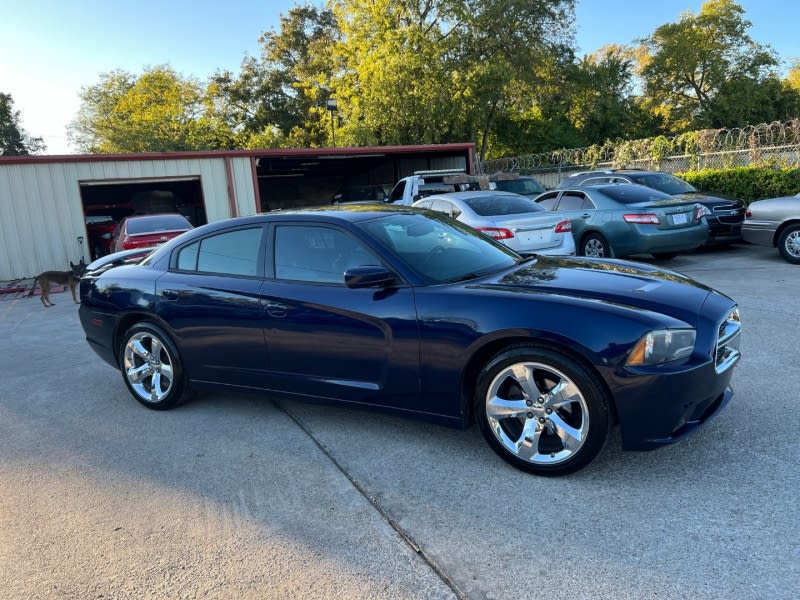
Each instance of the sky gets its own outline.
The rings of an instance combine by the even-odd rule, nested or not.
[[[79,90],[99,82],[100,74],[120,68],[139,75],[146,67],[167,64],[184,76],[205,80],[218,70],[229,70],[237,74],[244,56],[260,56],[259,38],[262,33],[279,26],[279,17],[296,4],[295,0],[125,0],[0,0],[0,92],[11,94],[25,132],[45,140],[48,155],[75,153],[67,140],[66,128],[80,107]],[[588,54],[609,43],[628,44],[651,33],[661,24],[677,21],[686,10],[698,14],[703,0],[577,0],[575,29],[579,55]],[[738,0],[752,26],[749,34],[757,42],[771,45],[786,64],[800,57],[800,40],[793,25],[800,22],[800,3],[795,0]]]

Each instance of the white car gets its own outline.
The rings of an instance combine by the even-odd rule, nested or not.
[[[574,255],[576,251],[570,220],[557,212],[549,211],[525,196],[509,192],[497,191],[469,191],[433,195],[417,201],[412,205],[444,213],[480,231],[521,254]]]

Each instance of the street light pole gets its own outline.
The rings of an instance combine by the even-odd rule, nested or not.
[[[330,111],[331,118],[332,140],[332,145],[335,149],[336,146],[335,137],[335,114],[337,111],[337,100],[334,98],[329,98],[326,103],[327,110]]]

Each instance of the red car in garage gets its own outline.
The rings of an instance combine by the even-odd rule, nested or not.
[[[193,226],[183,215],[175,213],[168,213],[164,214],[136,215],[125,218],[117,226],[112,243],[112,251],[115,252],[137,248],[153,247],[165,242],[193,228]]]

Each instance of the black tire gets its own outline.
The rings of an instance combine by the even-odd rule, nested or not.
[[[605,444],[612,422],[607,394],[597,375],[566,355],[549,349],[526,345],[511,348],[495,356],[481,371],[474,401],[475,416],[482,434],[492,449],[509,464],[533,474],[549,476],[565,475],[583,468],[597,456]],[[568,390],[570,400],[566,401],[562,393]]]
[[[800,225],[790,225],[783,230],[779,236],[777,246],[781,257],[788,262],[792,264],[800,264]]]
[[[139,322],[125,332],[119,352],[119,363],[124,382],[135,399],[148,408],[156,410],[166,410],[174,407],[188,398],[188,383],[177,348],[167,334],[155,324],[147,322]]]
[[[676,257],[678,253],[672,252],[660,252],[656,253],[652,253],[653,257],[658,260],[670,260]]]
[[[605,237],[598,233],[590,233],[583,238],[580,245],[580,255],[585,256],[601,258],[610,258],[613,256],[611,247]]]

